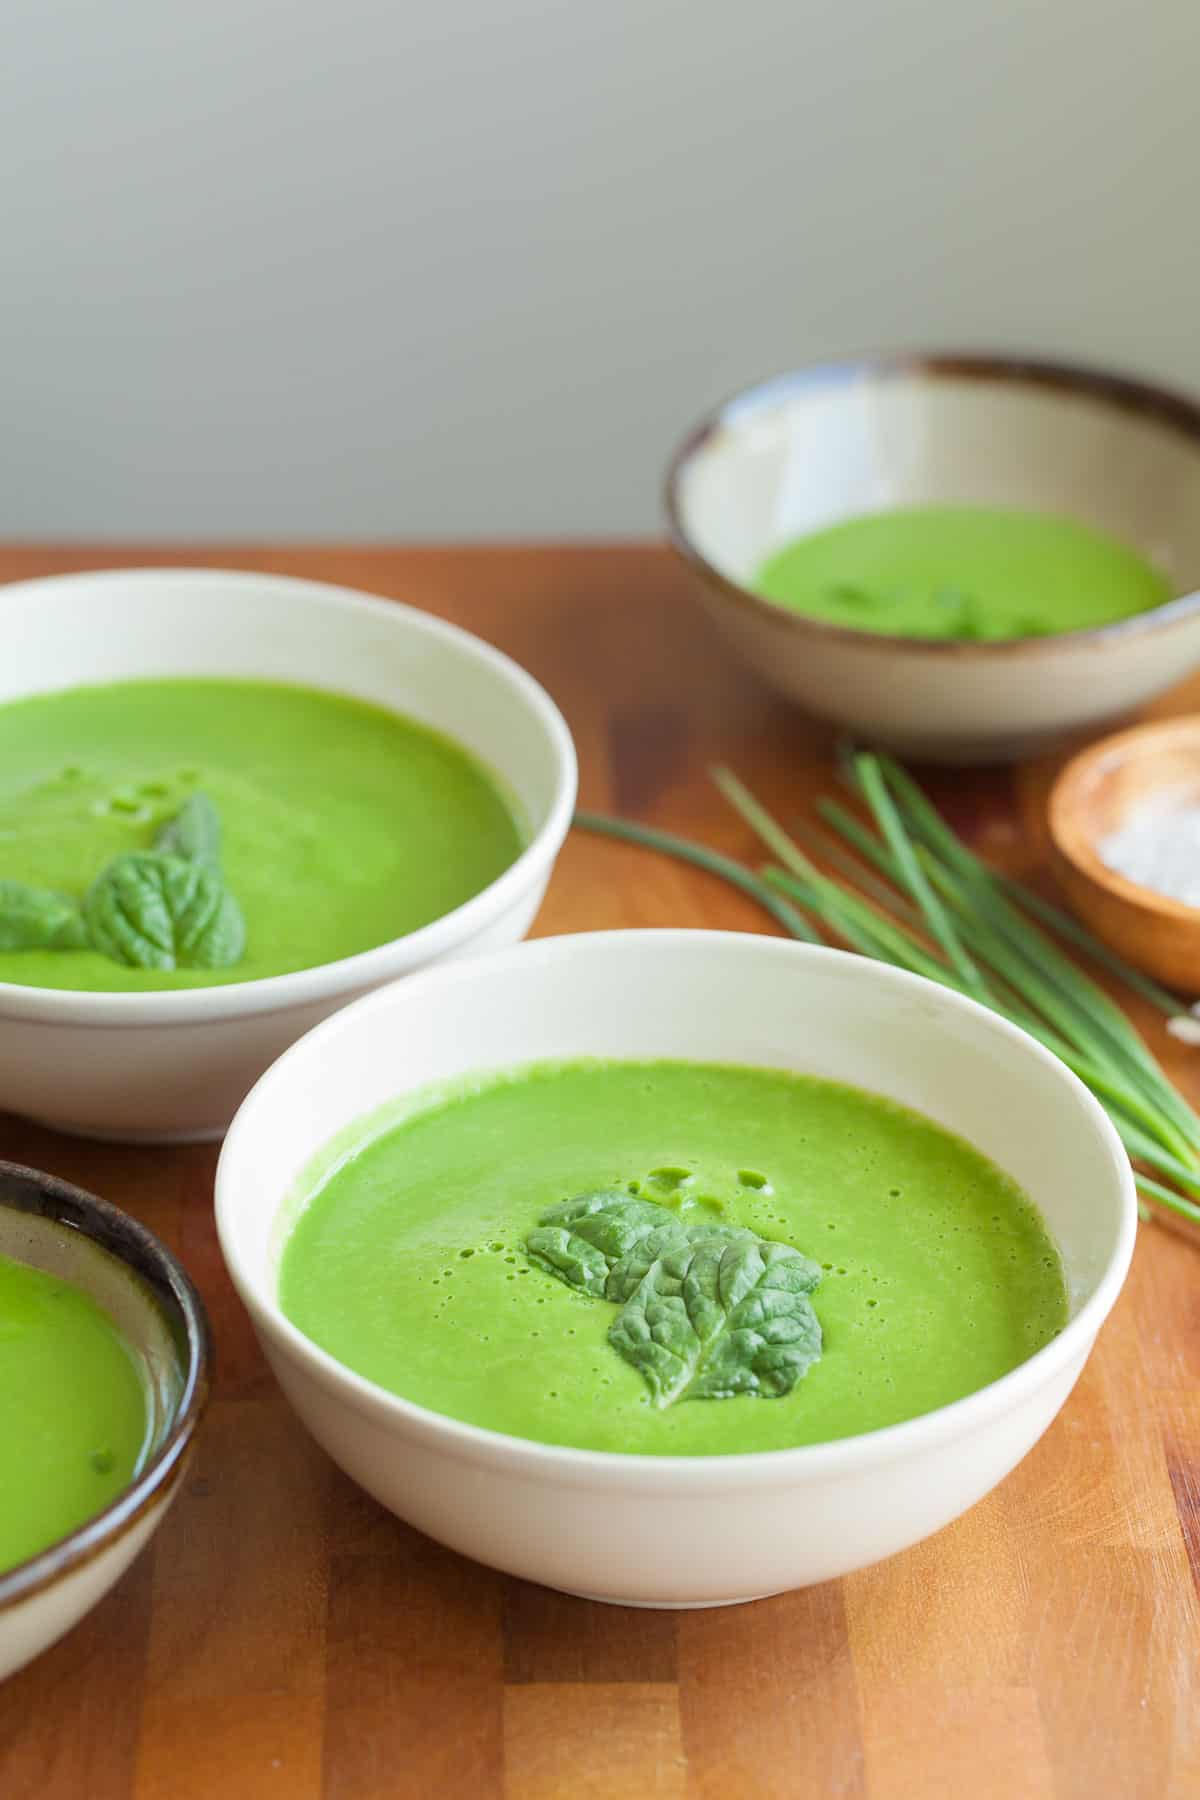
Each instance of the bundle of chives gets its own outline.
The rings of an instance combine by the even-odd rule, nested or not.
[[[1145,1198],[1200,1223],[1200,1119],[1175,1090],[1122,1010],[1060,947],[1063,938],[1173,1020],[1187,1012],[1183,1002],[1121,961],[1069,915],[1013,879],[997,874],[963,844],[904,770],[888,757],[859,753],[846,771],[870,815],[870,825],[831,798],[819,802],[820,816],[836,835],[810,829],[803,834],[839,879],[825,873],[730,771],[715,770],[716,785],[776,859],[759,872],[664,832],[590,814],[578,815],[578,824],[679,856],[728,880],[760,902],[796,938],[825,942],[808,920],[856,951],[924,976],[979,1001],[1028,1031],[1078,1073],[1105,1108],[1137,1169],[1137,1182]]]

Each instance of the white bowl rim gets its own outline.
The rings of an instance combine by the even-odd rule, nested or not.
[[[122,569],[99,569],[0,585],[0,610],[9,598],[58,589],[152,584],[165,578],[201,589],[223,586],[232,578],[352,614],[375,614],[398,622],[402,628],[442,643],[495,672],[519,695],[546,733],[555,760],[555,792],[547,818],[512,864],[475,896],[421,928],[346,958],[279,975],[209,987],[114,993],[77,989],[55,989],[0,981],[0,1016],[68,1025],[103,1027],[180,1023],[204,1026],[247,1014],[302,1006],[355,987],[377,984],[390,974],[398,950],[420,963],[445,955],[518,898],[550,865],[568,831],[577,789],[577,761],[572,738],[560,709],[540,683],[514,659],[467,630],[406,603],[333,584],[248,569],[157,566]]]
[[[740,426],[795,391],[905,378],[955,379],[1030,387],[1086,399],[1115,411],[1153,420],[1200,445],[1200,400],[1174,388],[1094,365],[986,350],[911,348],[837,356],[782,371],[744,387],[709,409],[677,442],[663,475],[662,500],[671,546],[710,589],[786,629],[847,643],[872,645],[909,656],[1000,659],[1044,656],[1066,649],[1102,650],[1111,642],[1169,627],[1200,611],[1200,589],[1172,596],[1143,611],[1108,623],[1029,638],[971,640],[917,637],[859,629],[792,610],[720,571],[694,543],[683,516],[679,485],[686,468],[718,433]]]
[[[457,1460],[500,1464],[557,1484],[688,1489],[702,1476],[705,1488],[738,1488],[765,1476],[784,1484],[801,1477],[842,1476],[946,1443],[1013,1409],[1087,1350],[1120,1293],[1132,1257],[1137,1225],[1136,1193],[1129,1160],[1112,1123],[1081,1080],[1032,1036],[975,1001],[911,973],[848,952],[765,934],[677,928],[648,928],[547,937],[427,970],[383,987],[343,1008],[299,1038],[269,1067],[242,1102],[222,1146],[215,1175],[215,1218],[221,1253],[234,1285],[256,1324],[305,1366],[305,1372],[360,1413],[402,1425]],[[571,957],[579,946],[638,946],[653,943],[708,945],[792,963],[837,961],[893,992],[930,995],[951,1014],[975,1015],[1000,1037],[1011,1040],[1077,1097],[1109,1155],[1123,1206],[1117,1236],[1096,1289],[1058,1335],[1006,1374],[954,1402],[888,1427],[824,1442],[768,1451],[678,1456],[592,1450],[541,1442],[466,1423],[403,1398],[357,1374],[313,1342],[283,1314],[276,1296],[245,1267],[231,1243],[233,1166],[260,1094],[287,1078],[288,1064],[318,1042],[332,1048],[339,1033],[419,992],[420,986],[469,983],[480,968],[497,969]]]

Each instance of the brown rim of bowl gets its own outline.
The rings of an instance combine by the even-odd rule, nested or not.
[[[1075,817],[1076,796],[1081,788],[1092,780],[1097,765],[1123,747],[1133,743],[1144,744],[1177,736],[1195,738],[1200,748],[1200,715],[1180,715],[1136,725],[1093,741],[1078,752],[1063,766],[1053,783],[1045,807],[1052,844],[1059,857],[1092,882],[1132,907],[1200,929],[1200,909],[1129,879],[1103,862],[1091,837],[1084,838],[1077,849],[1071,842],[1070,820]]]
[[[133,1528],[175,1483],[208,1400],[213,1363],[211,1332],[202,1300],[182,1265],[145,1227],[113,1205],[46,1173],[0,1160],[0,1207],[31,1214],[80,1232],[133,1273],[161,1312],[179,1352],[184,1384],[167,1435],[141,1472],[110,1504],[79,1527],[22,1562],[0,1573],[0,1614],[94,1560]]]
[[[715,406],[685,434],[668,461],[663,483],[663,499],[670,543],[701,580],[724,598],[783,629],[860,645],[875,645],[900,654],[966,657],[1026,656],[1077,648],[1099,649],[1112,642],[1172,623],[1200,609],[1200,590],[1171,598],[1143,612],[1102,625],[1033,637],[992,640],[930,639],[845,627],[794,612],[721,574],[693,544],[682,522],[677,493],[683,470],[701,448],[725,426],[761,410],[779,397],[797,389],[844,385],[857,380],[922,375],[935,379],[966,379],[1039,388],[1085,397],[1156,422],[1194,441],[1200,452],[1200,400],[1137,378],[1083,365],[983,351],[925,351],[917,349],[866,354],[811,364],[755,383]]]

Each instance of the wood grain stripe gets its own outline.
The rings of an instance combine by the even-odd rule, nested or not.
[[[959,1690],[941,1683],[905,1685],[899,1682],[872,1702],[867,1725],[868,1792],[871,1800],[1035,1800],[1056,1800],[1057,1791],[1046,1759],[1036,1694],[1025,1688]],[[1093,1800],[1106,1790],[1096,1788]]]
[[[677,706],[652,701],[646,704],[616,708],[611,716],[610,757],[613,808],[619,815],[637,818],[651,814],[676,781],[687,773],[689,762],[687,715]]]
[[[0,1684],[0,1795],[9,1800],[127,1800],[133,1791],[152,1599],[153,1551],[137,1561],[109,1596],[72,1632],[37,1661]]]
[[[501,1615],[503,1578],[470,1563],[393,1521],[391,1546],[385,1553],[340,1555],[331,1564],[324,1697],[324,1800],[425,1800],[425,1796],[470,1796],[472,1800],[501,1800],[504,1791],[502,1705],[503,1640]]]
[[[320,1800],[326,1560],[322,1540],[326,1459],[272,1399],[217,1403],[210,1413],[192,1473],[157,1538],[147,1696],[141,1722],[136,1800],[212,1800],[212,1795],[253,1793],[256,1800]],[[205,1728],[216,1718],[221,1730]]]
[[[184,1191],[175,1235],[181,1257],[205,1296],[214,1329],[216,1393],[221,1400],[273,1397],[279,1390],[265,1364],[249,1315],[237,1297],[220,1252],[212,1212],[212,1190],[218,1146],[186,1146],[181,1157]]]
[[[1188,1560],[1196,1595],[1200,1600],[1200,1387],[1190,1390],[1157,1394],[1156,1412],[1162,1423],[1163,1449],[1181,1536]]]
[[[941,1532],[899,1556],[848,1578],[843,1585],[850,1640],[864,1711],[872,1714],[897,1686],[992,1687],[1026,1680],[1028,1661],[1023,1640],[1028,1594],[1019,1553],[1020,1523],[1003,1488]]]
[[[507,1584],[505,1607],[505,1680],[509,1684],[581,1682],[611,1684],[623,1682],[654,1685],[674,1684],[678,1674],[676,1615],[671,1612],[613,1606],[578,1599],[514,1579]]]
[[[1173,1555],[1081,1542],[1055,1542],[1033,1535],[1023,1551],[1030,1574],[1029,1638],[1031,1679],[1038,1696],[1044,1738],[1057,1800],[1089,1800],[1114,1792],[1133,1800],[1155,1800],[1169,1792],[1173,1756],[1190,1752],[1200,1714],[1200,1677],[1195,1654],[1197,1635],[1195,1601],[1181,1547]]]
[[[594,1683],[586,1684],[528,1684],[507,1688],[504,1695],[505,1800],[676,1800],[683,1800],[687,1791],[677,1692],[673,1684]]]
[[[1161,1391],[1200,1392],[1200,1246],[1179,1236],[1164,1241],[1160,1227],[1141,1228],[1129,1287],[1136,1318],[1141,1360],[1151,1387]],[[1168,1053],[1178,1059],[1181,1047],[1174,1043]],[[1184,1053],[1196,1059],[1195,1048]],[[1151,1256],[1161,1246],[1165,1254]]]
[[[1167,1443],[1167,1465],[1183,1538],[1197,1593],[1200,1597],[1200,1464],[1183,1454],[1177,1447]]]
[[[679,1616],[680,1713],[693,1800],[729,1800],[730,1795],[752,1795],[758,1800],[849,1800],[864,1794],[859,1702],[841,1588],[832,1583],[748,1605],[684,1613]]]

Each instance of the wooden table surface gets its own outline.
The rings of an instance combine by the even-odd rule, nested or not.
[[[0,1119],[0,1156],[48,1169],[122,1204],[182,1254],[210,1306],[218,1348],[217,1390],[183,1494],[149,1552],[77,1631],[0,1689],[0,1795],[6,1800],[357,1800],[385,1796],[513,1800],[855,1796],[870,1800],[1090,1800],[1200,1796],[1200,1250],[1159,1227],[1142,1228],[1130,1281],[1067,1408],[1018,1471],[968,1515],[920,1547],[850,1579],[738,1608],[677,1614],[618,1609],[567,1598],[466,1562],[402,1525],[353,1487],[304,1434],[281,1399],[220,1263],[209,1204],[216,1148],[126,1148],[69,1140],[10,1116]],[[748,857],[748,834],[715,797],[705,767],[724,758],[786,817],[827,777],[827,739],[731,664],[687,601],[676,565],[658,548],[66,551],[0,550],[0,579],[129,562],[186,562],[276,570],[389,593],[454,620],[509,651],[542,680],[563,707],[580,751],[582,803],[658,822]],[[619,926],[694,925],[770,930],[757,908],[706,876],[621,845],[577,835],[566,846],[536,929],[541,934]],[[1038,864],[1038,805],[1046,770],[937,776],[936,797],[984,852],[1025,871]],[[1197,683],[1159,709],[1200,705]]]

